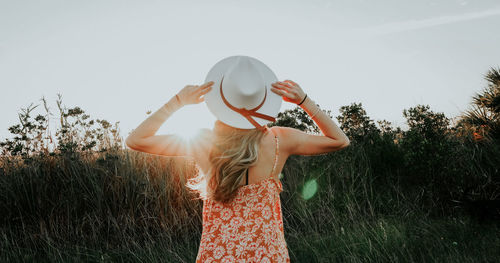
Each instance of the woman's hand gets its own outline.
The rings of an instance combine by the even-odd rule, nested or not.
[[[215,83],[212,81],[210,81],[200,86],[198,85],[187,85],[176,95],[178,95],[182,105],[195,104],[196,104],[200,103],[204,101],[204,97],[200,97],[202,96],[209,92],[212,88],[211,86]]]
[[[271,91],[283,97],[283,100],[289,102],[293,103],[298,104],[304,99],[306,95],[299,85],[296,83],[290,80],[286,80],[282,82],[278,81],[272,84]]]

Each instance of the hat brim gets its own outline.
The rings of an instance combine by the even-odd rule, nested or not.
[[[232,127],[243,129],[251,129],[256,128],[249,120],[239,113],[232,110],[224,104],[219,91],[219,87],[223,74],[235,63],[237,58],[242,56],[230,56],[219,61],[210,69],[206,77],[205,82],[213,81],[212,89],[204,95],[204,100],[208,108],[217,119]],[[282,97],[279,95],[271,91],[271,84],[277,81],[277,78],[273,71],[262,62],[252,57],[244,56],[250,59],[257,68],[261,75],[267,91],[267,96],[265,102],[257,112],[274,117],[276,118],[280,110],[282,103]],[[252,117],[258,124],[263,126],[271,122],[271,121],[253,116]]]

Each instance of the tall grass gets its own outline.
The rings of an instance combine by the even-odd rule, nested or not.
[[[201,202],[183,186],[187,179],[196,175],[197,170],[192,161],[180,158],[161,157],[128,150],[121,150],[114,152],[105,152],[71,159],[64,156],[34,157],[29,163],[4,167],[4,173],[0,178],[1,250],[1,261],[101,261],[190,262],[194,261],[201,236]],[[428,261],[451,262],[493,262],[500,258],[498,224],[482,225],[470,220],[461,209],[444,217],[432,218],[428,209],[440,207],[425,207],[421,194],[422,186],[410,191],[398,183],[400,170],[394,172],[392,178],[381,179],[371,172],[369,160],[361,146],[353,145],[345,150],[320,156],[291,156],[282,173],[284,191],[281,195],[286,238],[293,262],[392,262],[417,262]],[[313,179],[318,182],[317,192],[306,201],[302,194],[304,184]],[[309,166],[314,161],[316,168]]]
[[[459,139],[453,136],[436,136],[423,133],[408,132],[399,137],[386,131],[364,134],[344,150],[316,156],[290,156],[281,174],[284,190],[281,195],[285,234],[292,262],[500,262],[500,233],[495,213],[484,213],[476,199],[498,200],[499,186],[500,149],[498,143],[482,143]],[[100,132],[101,137],[97,143],[87,133],[83,144],[78,134],[79,128],[67,129],[72,138],[60,136],[61,147],[55,147],[56,151],[38,150],[38,154],[33,154],[32,142],[19,147],[14,143],[9,145],[11,154],[1,155],[0,163],[0,262],[67,262],[80,261],[103,262],[193,262],[196,257],[202,230],[202,202],[184,186],[188,179],[196,176],[199,171],[192,160],[178,157],[165,157],[137,152],[117,146],[117,132],[106,133],[107,124]],[[83,111],[72,110],[73,117],[88,125],[91,121],[82,117]],[[16,131],[23,131],[20,125]]]

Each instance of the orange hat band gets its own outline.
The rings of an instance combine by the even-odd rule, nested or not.
[[[263,100],[258,106],[254,108],[249,110],[244,108],[238,108],[232,105],[228,102],[224,96],[222,88],[222,83],[223,81],[224,77],[223,75],[220,85],[220,91],[223,102],[231,109],[239,113],[245,117],[247,119],[257,128],[263,131],[267,128],[257,123],[251,116],[253,116],[275,122],[276,119],[274,117],[260,113],[256,112],[264,103],[266,99],[267,95],[267,87],[265,90],[265,96]]]

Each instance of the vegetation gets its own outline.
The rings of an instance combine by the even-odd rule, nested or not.
[[[341,151],[315,156],[291,156],[281,173],[284,190],[281,195],[285,234],[292,262],[496,262],[500,259],[499,215],[500,167],[499,131],[500,70],[492,68],[486,75],[489,87],[473,98],[472,109],[465,112],[453,126],[444,114],[433,112],[428,105],[418,105],[402,111],[409,128],[405,131],[384,120],[373,122],[359,102],[340,107],[337,122],[351,140],[351,145]],[[0,261],[48,261],[65,262],[70,261],[191,262],[195,260],[201,234],[201,202],[183,185],[198,172],[192,160],[175,157],[164,157],[137,152],[124,148],[117,126],[103,120],[93,120],[80,108],[65,108],[59,95],[58,102],[60,126],[52,137],[49,127],[50,112],[44,98],[45,113],[32,117],[35,108],[32,104],[19,113],[20,123],[8,128],[14,137],[1,142],[0,177]],[[312,133],[320,131],[300,107],[281,113],[273,125],[293,127]]]

